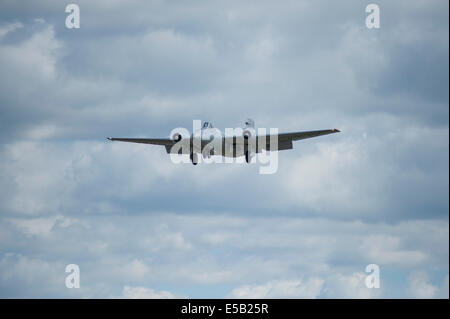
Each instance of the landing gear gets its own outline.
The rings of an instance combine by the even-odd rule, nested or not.
[[[251,159],[250,157],[250,153],[251,152],[247,151],[245,153],[245,159],[247,163],[250,163]]]
[[[198,157],[197,153],[191,153],[190,155],[190,159],[193,165],[197,165],[198,163]]]

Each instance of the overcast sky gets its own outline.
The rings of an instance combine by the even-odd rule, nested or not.
[[[380,29],[366,29],[365,1],[80,1],[81,28],[66,29],[65,1],[34,1],[0,0],[0,297],[92,297],[96,298],[171,297],[215,298],[228,297],[349,298],[403,297],[448,298],[449,254],[449,1],[380,1]],[[294,143],[294,150],[280,152],[278,173],[260,176],[257,165],[175,165],[161,146],[105,142],[105,136],[138,137],[167,137],[174,127],[192,128],[192,119],[209,120],[218,128],[242,126],[248,116],[260,127],[276,127],[281,132],[335,128],[343,132]],[[77,263],[81,274],[81,289],[70,289],[65,287],[65,266]],[[381,272],[381,289],[367,289],[365,283],[367,264],[378,264]]]

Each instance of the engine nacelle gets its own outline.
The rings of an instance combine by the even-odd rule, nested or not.
[[[243,131],[244,145],[243,149],[245,157],[247,163],[250,163],[252,157],[254,152],[256,152],[257,145],[256,144],[256,138],[257,138],[255,129],[251,127],[248,127]]]
[[[172,140],[176,142],[177,142],[181,141],[182,137],[183,136],[179,133],[174,133],[172,136]]]
[[[256,136],[256,133],[254,129],[252,128],[246,128],[243,132],[243,136],[245,140],[247,140],[251,138]]]

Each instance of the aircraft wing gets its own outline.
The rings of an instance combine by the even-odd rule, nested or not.
[[[271,149],[270,144],[270,135],[266,135],[266,145],[261,147],[267,150],[284,150],[293,148],[292,141],[295,141],[319,136],[336,133],[341,132],[336,129],[329,129],[327,130],[304,131],[300,132],[284,133],[278,134],[278,145],[277,149]]]
[[[111,141],[118,141],[136,143],[151,144],[156,145],[169,146],[173,146],[176,142],[172,140],[167,138],[163,139],[159,139],[139,138],[118,138],[108,137],[107,139]]]
[[[294,141],[309,138],[340,132],[339,130],[335,129],[327,129],[329,130],[324,130],[306,131],[300,132],[286,133],[278,134],[279,140],[280,141],[286,140],[290,140]]]
[[[287,150],[293,148],[293,141],[305,139],[324,135],[336,133],[341,132],[336,129],[330,129],[326,130],[306,131],[299,132],[283,133],[276,135],[257,135],[258,153],[263,149],[268,150]],[[241,145],[245,143],[243,138],[230,137],[226,137],[224,140],[226,144],[237,145]],[[278,139],[278,144],[276,148],[271,149],[270,144],[270,137]]]
[[[158,145],[164,146],[167,153],[171,153],[172,147],[173,145],[177,143],[178,142],[168,138],[118,138],[108,137],[107,139],[111,141],[117,141],[135,143],[147,144]],[[178,150],[178,154],[190,154],[189,148],[189,144],[188,143],[188,147],[185,147]],[[182,141],[190,142],[189,141],[191,140],[187,139],[183,139]]]
[[[278,138],[278,145],[275,149],[271,148],[270,141],[271,135],[258,136],[257,140],[258,148],[259,153],[261,149],[272,150],[285,150],[293,148],[292,141],[315,137],[330,134],[341,132],[336,129],[329,129],[327,130],[306,131],[300,132],[282,133],[272,137]],[[138,138],[117,138],[109,137],[106,139],[113,141],[118,141],[136,143],[149,144],[165,146],[167,154],[169,153],[173,145],[178,142],[168,138],[162,139]],[[224,142],[234,145],[243,143],[243,140],[236,139],[236,137],[224,137]]]

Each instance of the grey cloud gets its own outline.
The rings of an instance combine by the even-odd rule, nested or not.
[[[224,285],[266,287],[267,282],[274,281],[271,285],[279,281],[294,282],[291,297],[329,297],[336,296],[369,297],[373,294],[363,286],[364,266],[376,260],[379,264],[383,273],[382,284],[388,286],[392,283],[387,273],[400,270],[408,272],[430,266],[446,271],[448,256],[448,245],[440,246],[448,234],[448,225],[438,220],[405,222],[394,226],[356,222],[337,222],[324,219],[281,218],[269,217],[238,217],[228,214],[207,218],[200,214],[186,216],[166,212],[150,216],[114,216],[80,217],[75,219],[53,216],[45,221],[54,224],[49,233],[47,227],[36,227],[45,220],[29,222],[34,228],[27,228],[21,219],[2,221],[1,228],[11,230],[3,234],[2,251],[6,251],[19,233],[28,248],[21,248],[21,253],[10,252],[2,255],[2,296],[20,296],[25,294],[19,289],[27,289],[25,296],[74,296],[97,297],[104,295],[112,297],[121,295],[124,286],[150,287],[155,290],[164,290],[176,295],[199,297],[185,292],[198,285],[215,289]],[[64,266],[69,263],[79,263],[81,276],[81,288],[75,292],[64,287]],[[329,257],[336,256],[345,256],[350,253],[356,257],[354,262]],[[303,289],[298,281],[305,283],[317,283],[315,290]],[[409,281],[404,281],[400,287],[404,294],[409,294]],[[373,296],[394,296],[388,290],[377,293]],[[414,255],[422,255],[427,258],[416,259]],[[444,278],[438,276],[439,285]],[[232,288],[226,293],[235,294]],[[38,271],[41,276],[33,276]]]

